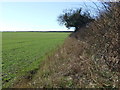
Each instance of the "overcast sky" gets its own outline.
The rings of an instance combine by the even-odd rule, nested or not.
[[[89,9],[90,9],[93,16],[93,14],[95,15],[96,10],[93,8],[97,7],[91,2],[87,2],[83,3],[84,2],[1,2],[0,5],[0,31],[68,31],[66,27],[64,26],[60,26],[57,21],[57,17],[61,14],[62,14],[63,10],[65,9],[78,8],[82,7],[84,10]],[[87,6],[88,4],[88,9],[85,5],[85,4],[86,3]],[[92,9],[90,8],[91,6],[92,8]],[[100,5],[99,3],[98,5]]]

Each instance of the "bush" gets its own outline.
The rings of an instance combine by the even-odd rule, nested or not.
[[[94,20],[90,15],[90,13],[88,12],[83,12],[82,14],[82,9],[80,8],[81,9],[74,10],[72,9],[65,12],[63,13],[65,14],[63,14],[58,17],[58,21],[61,25],[65,25],[69,30],[70,28],[71,27],[75,27],[75,31],[76,31],[82,27],[85,26],[90,22]]]

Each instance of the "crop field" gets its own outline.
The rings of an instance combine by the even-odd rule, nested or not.
[[[58,32],[3,32],[2,35],[2,82],[3,88],[6,87],[10,87],[14,82],[15,81],[19,78],[23,76],[29,72],[29,71],[33,70],[38,69],[40,64],[45,58],[48,54],[53,52],[58,46],[62,44],[65,39],[70,33]]]

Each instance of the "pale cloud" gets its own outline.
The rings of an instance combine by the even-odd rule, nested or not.
[[[6,24],[0,23],[0,31],[75,31],[72,29],[68,30],[67,28],[61,29],[54,29],[56,28],[47,29],[43,28],[43,29],[40,27],[46,27],[42,25],[18,25],[10,24]]]

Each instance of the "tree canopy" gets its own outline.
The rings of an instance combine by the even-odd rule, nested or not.
[[[71,9],[67,11],[66,11],[58,17],[57,21],[61,24],[59,25],[65,25],[69,30],[71,27],[75,27],[75,31],[76,31],[82,27],[87,25],[85,24],[87,24],[92,21],[94,20],[90,15],[90,13],[88,12],[82,12],[82,11],[81,7],[80,9],[76,9],[76,10]]]

